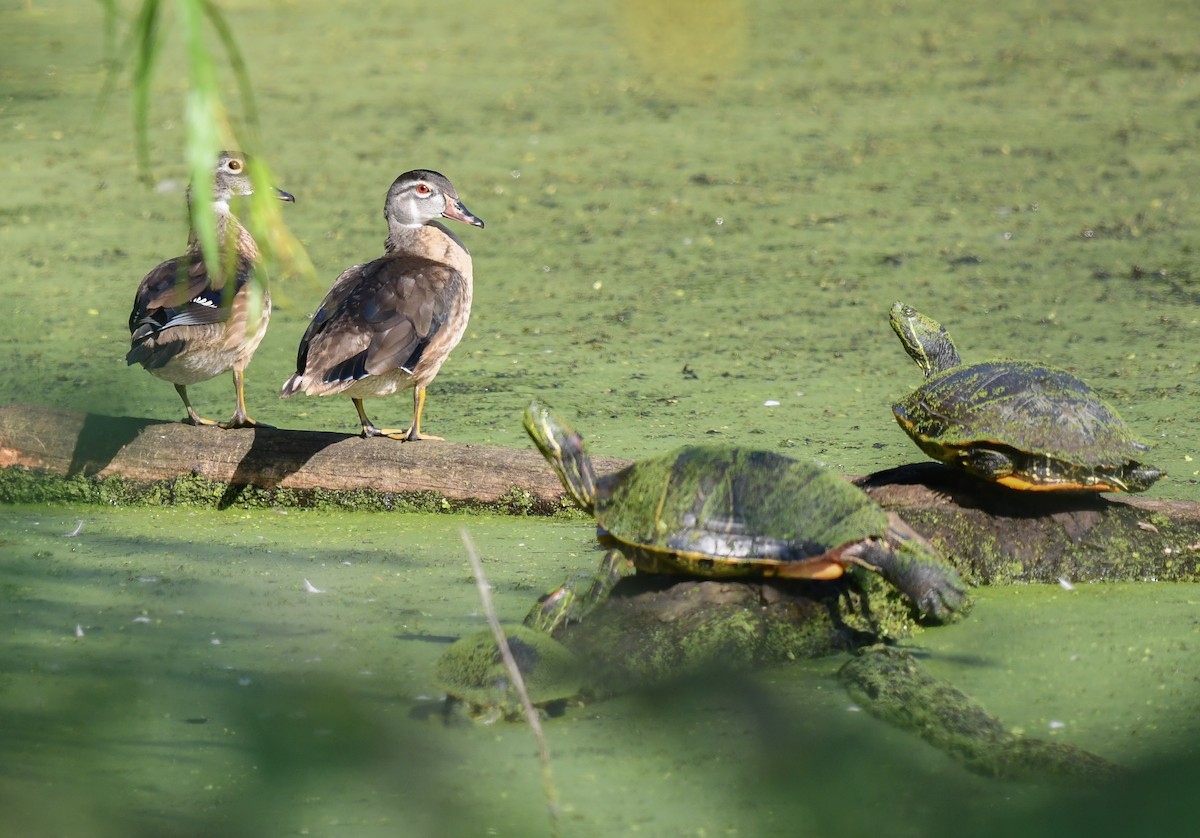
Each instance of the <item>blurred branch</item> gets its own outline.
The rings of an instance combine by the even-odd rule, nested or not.
[[[184,156],[194,196],[211,194],[214,164],[221,149],[238,149],[251,155],[250,175],[255,189],[245,221],[262,252],[266,270],[255,273],[252,281],[265,287],[267,271],[280,264],[292,272],[312,276],[315,272],[303,247],[285,225],[265,158],[254,149],[259,136],[257,108],[247,66],[228,21],[212,0],[141,0],[119,47],[109,58],[109,71],[98,102],[102,109],[124,69],[129,68],[135,142],[139,168],[149,171],[149,112],[159,57],[173,28],[164,24],[168,6],[176,10],[176,27],[183,40],[188,87],[184,105],[185,139]],[[200,242],[205,261],[211,266],[219,263],[213,208],[210,201],[194,200],[190,221]],[[209,42],[214,34],[237,84],[242,110],[242,123],[238,128],[232,123],[222,95],[217,58]],[[111,36],[120,26],[117,0],[100,0],[105,10],[106,45],[114,42]]]
[[[558,816],[559,807],[557,786],[554,780],[548,745],[541,725],[539,711],[534,705],[527,690],[522,674],[509,645],[505,631],[500,622],[491,599],[491,590],[473,541],[466,527],[461,527],[460,532],[476,582],[483,610],[496,641],[497,646],[522,705],[527,720],[538,746],[543,785],[550,820],[551,834],[555,838],[560,835]]]

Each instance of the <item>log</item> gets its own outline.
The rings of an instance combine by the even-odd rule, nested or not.
[[[1200,504],[1132,495],[1104,495],[1093,493],[1013,491],[975,478],[964,472],[932,461],[879,472],[853,480],[884,507],[894,511],[943,553],[951,557],[973,582],[985,584],[1038,582],[1151,581],[1200,581]]]
[[[140,418],[103,416],[34,405],[0,405],[0,469],[22,469],[59,478],[120,478],[133,484],[159,484],[193,476],[232,488],[221,500],[226,504],[240,487],[256,487],[273,503],[277,492],[292,492],[294,497],[341,492],[355,496],[428,495],[466,504],[505,505],[525,511],[550,512],[563,508],[563,489],[537,450],[435,441],[412,444],[326,432],[264,428],[227,430]],[[853,479],[882,505],[895,511],[957,564],[975,583],[1123,580],[1200,580],[1200,504],[1135,496],[1011,491],[937,463],[924,462]],[[602,474],[624,467],[629,461],[597,456],[595,470]]]
[[[156,483],[194,475],[219,483],[271,490],[390,493],[395,494],[434,493],[451,500],[491,504],[511,495],[514,489],[529,492],[540,507],[561,506],[562,485],[535,448],[519,450],[491,446],[439,441],[401,443],[385,438],[368,439],[340,433],[258,427],[233,430],[131,417],[112,417],[34,405],[0,405],[0,468],[18,467],[57,477],[121,478],[139,484]],[[619,469],[624,461],[596,457],[597,470]]]

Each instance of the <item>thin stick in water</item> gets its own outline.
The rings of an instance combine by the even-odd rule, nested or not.
[[[509,672],[513,685],[519,696],[527,719],[538,745],[543,785],[551,824],[551,836],[559,836],[558,808],[558,794],[553,775],[548,747],[541,724],[539,712],[530,699],[521,673],[513,656],[504,631],[495,612],[491,597],[491,590],[484,573],[481,561],[468,531],[464,526],[460,531],[478,588],[484,613],[495,638],[504,663]]]

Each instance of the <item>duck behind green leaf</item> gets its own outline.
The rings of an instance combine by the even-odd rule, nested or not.
[[[139,364],[152,374],[174,384],[187,412],[187,423],[210,426],[218,423],[200,416],[189,401],[186,387],[232,370],[237,405],[230,421],[218,424],[223,428],[240,428],[257,424],[247,414],[244,396],[244,371],[265,334],[271,310],[270,294],[266,291],[259,305],[251,298],[254,286],[250,277],[259,264],[259,252],[253,238],[230,211],[229,200],[253,193],[245,155],[234,151],[222,151],[214,171],[213,198],[220,265],[206,265],[194,228],[185,255],[162,262],[145,276],[138,288],[129,321],[132,345],[126,357],[128,365]],[[276,189],[279,199],[294,203],[293,195]]]

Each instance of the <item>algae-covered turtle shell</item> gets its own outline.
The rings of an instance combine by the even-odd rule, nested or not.
[[[775,577],[805,579],[834,579],[855,564],[880,574],[909,598],[920,611],[944,620],[967,604],[966,589],[956,571],[899,519],[890,515],[854,485],[814,464],[801,462],[771,452],[732,447],[692,446],[640,461],[620,471],[597,478],[578,432],[535,401],[525,412],[525,428],[579,506],[595,516],[601,543],[619,549],[640,571],[702,577]]]
[[[450,700],[464,703],[473,717],[490,722],[500,718],[515,719],[523,716],[522,704],[491,630],[485,629],[457,640],[441,655],[436,668],[436,680]],[[577,696],[582,689],[582,674],[573,654],[560,643],[544,633],[524,626],[504,626],[507,641],[533,704],[553,716],[561,711],[567,700]]]
[[[1151,447],[1137,438],[1109,404],[1084,382],[1068,372],[1030,362],[1003,360],[964,365],[945,328],[908,306],[898,302],[891,308],[890,323],[907,351],[924,371],[927,379],[917,390],[892,406],[897,422],[926,454],[988,480],[1019,490],[1142,491],[1164,475],[1159,469],[1139,462]]]

